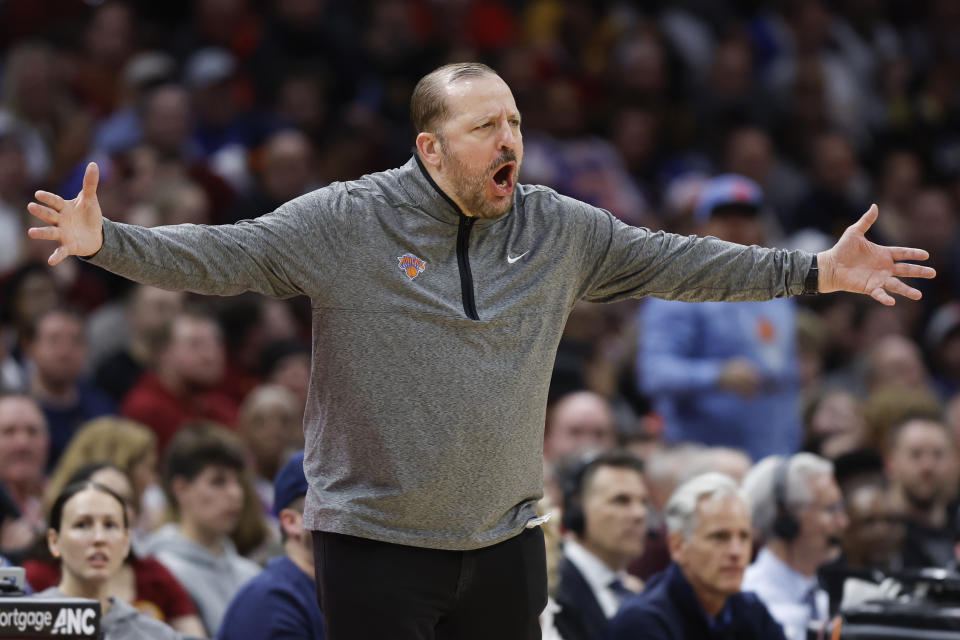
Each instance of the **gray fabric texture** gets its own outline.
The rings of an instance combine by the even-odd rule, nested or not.
[[[143,546],[145,554],[153,556],[165,566],[188,592],[197,609],[210,637],[214,636],[232,598],[241,587],[261,571],[261,566],[239,555],[229,539],[224,540],[220,554],[215,555],[200,545],[184,537],[175,524],[167,524],[160,528],[146,540]]]
[[[458,230],[467,220],[433,183],[414,158],[400,168],[334,184],[302,196],[257,219],[220,227],[185,225],[148,229],[104,221],[104,246],[90,261],[118,274],[159,287],[227,296],[251,290],[273,296],[309,295],[313,311],[313,366],[305,418],[307,495],[304,527],[428,548],[466,550],[491,545],[517,534],[535,514],[534,504],[542,494],[541,461],[546,398],[557,346],[566,320],[577,300],[605,302],[646,295],[681,300],[758,300],[800,294],[812,254],[730,244],[713,238],[684,237],[625,225],[608,213],[540,186],[517,185],[512,211],[496,220],[476,220],[469,232],[466,254],[479,321],[466,316],[458,254]],[[400,257],[411,253],[425,263],[422,272],[410,279],[400,267]]]
[[[162,622],[141,613],[130,604],[122,600],[110,597],[111,606],[106,615],[101,617],[100,626],[103,640],[185,640],[186,637]],[[63,598],[67,596],[56,587],[51,587],[35,595],[39,598]]]

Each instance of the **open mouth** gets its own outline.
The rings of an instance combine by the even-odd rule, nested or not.
[[[516,166],[514,162],[510,162],[503,165],[493,173],[492,179],[495,192],[499,195],[505,196],[510,194],[514,186],[514,179]]]
[[[108,558],[105,554],[101,553],[95,553],[88,557],[88,562],[95,566],[102,566],[108,563]]]

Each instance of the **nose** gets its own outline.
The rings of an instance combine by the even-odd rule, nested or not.
[[[507,149],[516,150],[519,133],[507,120],[504,120],[500,127],[500,134],[498,142],[498,149]]]

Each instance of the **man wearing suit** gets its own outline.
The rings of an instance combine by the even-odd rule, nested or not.
[[[639,581],[626,573],[628,563],[642,553],[645,537],[648,494],[642,476],[642,462],[626,452],[613,451],[585,456],[568,474],[564,486],[564,504],[563,525],[570,535],[564,544],[564,557],[560,567],[560,579],[555,598],[561,609],[554,619],[557,628],[566,640],[589,640],[605,638],[608,621],[616,612],[623,597],[641,587]]]

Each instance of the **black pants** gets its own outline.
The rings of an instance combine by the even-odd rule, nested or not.
[[[499,544],[472,551],[446,551],[398,545],[338,534],[313,531],[313,543],[319,603],[325,619],[327,640],[541,640],[538,616],[546,604],[545,546],[542,531],[537,526]]]

